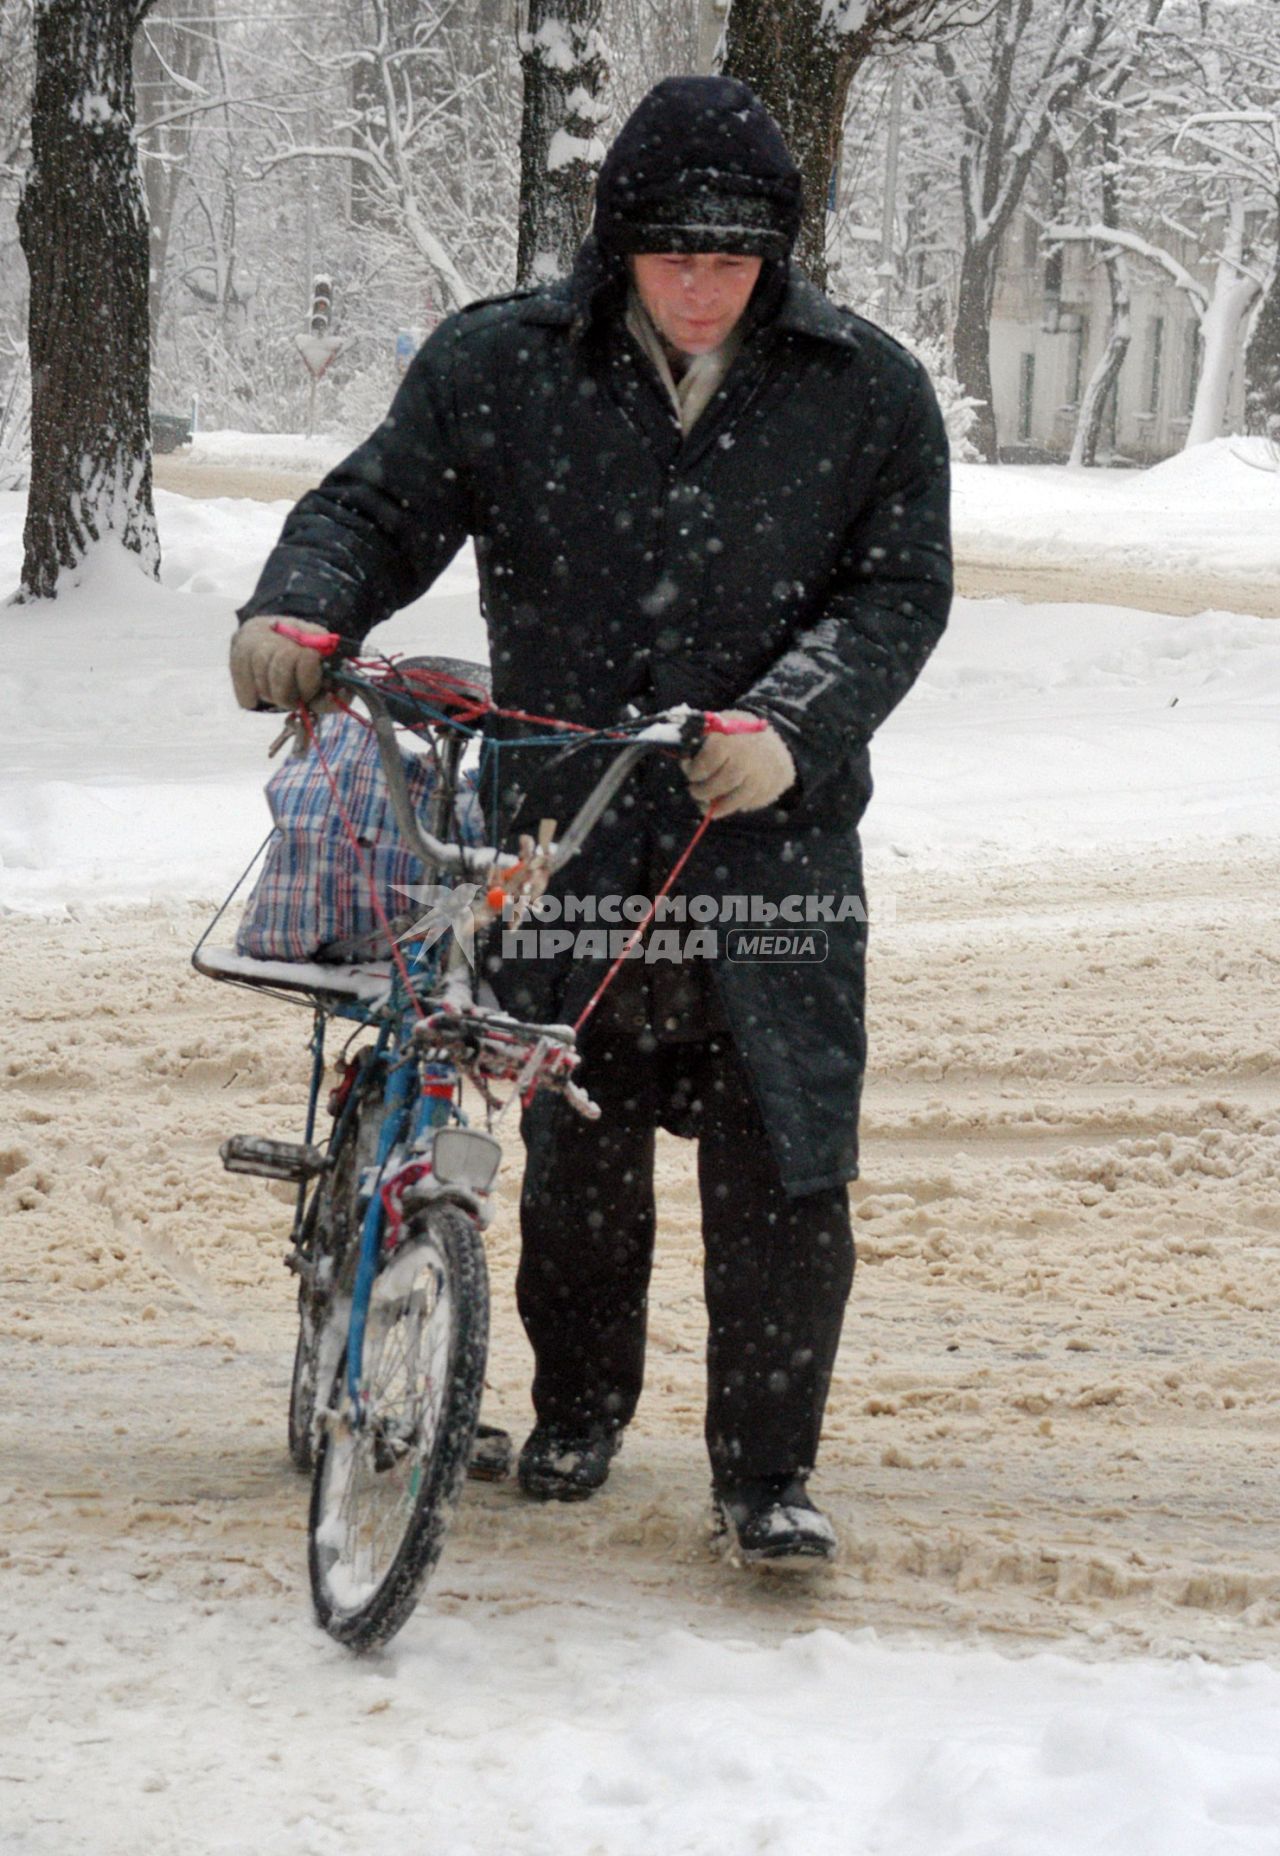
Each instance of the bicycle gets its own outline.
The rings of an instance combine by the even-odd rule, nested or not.
[[[552,1088],[590,1117],[599,1112],[575,1081],[577,1027],[524,1023],[478,998],[459,943],[416,927],[391,944],[389,962],[340,965],[250,960],[209,942],[234,889],[193,951],[193,965],[206,976],[310,1003],[313,1013],[310,1086],[302,1142],[233,1135],[220,1149],[227,1168],[297,1183],[289,1263],[298,1275],[299,1328],[290,1394],[288,1437],[293,1462],[312,1473],[307,1550],[312,1596],[319,1624],[335,1639],[359,1651],[385,1642],[406,1622],[435,1564],[474,1449],[487,1352],[488,1286],[482,1234],[503,1149],[493,1131],[512,1102]],[[706,731],[743,725],[686,709],[576,734],[568,751],[605,746],[611,757],[561,838],[550,820],[514,854],[450,839],[462,754],[491,705],[486,671],[451,659],[414,659],[370,675],[349,666],[326,669],[328,692],[368,711],[399,830],[430,872],[452,883],[481,878],[484,914],[524,910],[577,851],[641,758],[654,751],[695,752]],[[323,1147],[315,1140],[328,1032],[343,1019],[374,1033],[372,1042],[344,1055],[328,1106],[333,1125]],[[437,773],[426,820],[418,820],[408,793],[395,729],[398,722],[427,743]],[[472,1127],[463,1106],[463,1080],[476,1086],[488,1126]],[[307,711],[298,715],[315,742]]]

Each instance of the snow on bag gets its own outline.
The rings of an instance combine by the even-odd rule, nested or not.
[[[260,874],[246,904],[236,938],[236,952],[256,958],[302,960],[386,954],[387,948],[370,896],[370,887],[314,745],[300,756],[290,758],[270,777],[265,789],[275,827]],[[427,880],[423,864],[399,835],[373,732],[351,716],[340,714],[322,718],[317,734],[347,818],[351,821],[371,874],[373,887],[388,918],[403,916],[414,900],[407,892]],[[426,760],[407,751],[402,757],[410,797],[420,817],[435,786],[435,772]],[[456,807],[460,835],[466,843],[480,842],[482,831],[473,780],[466,780]]]

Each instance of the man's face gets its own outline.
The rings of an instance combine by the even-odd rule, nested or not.
[[[759,257],[728,254],[645,253],[633,257],[633,279],[641,302],[661,336],[676,350],[690,356],[706,353],[720,346],[735,326],[746,308],[763,263]]]

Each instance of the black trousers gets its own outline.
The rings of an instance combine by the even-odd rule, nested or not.
[[[656,1126],[697,1138],[708,1318],[706,1439],[714,1480],[720,1488],[744,1479],[810,1470],[815,1462],[825,1403],[854,1269],[854,1247],[845,1187],[787,1197],[744,1069],[727,1033],[675,1044],[613,1033],[584,1045],[581,1081],[604,1111],[599,1121],[587,1122],[556,1096],[539,1096],[523,1119],[527,1158],[521,1206],[522,1250],[517,1282],[518,1307],[535,1354],[533,1401],[539,1421],[574,1431],[629,1423],[642,1390],[648,1289],[655,1240],[654,1161]]]

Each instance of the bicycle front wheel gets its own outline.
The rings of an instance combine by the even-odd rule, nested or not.
[[[349,1303],[361,1225],[360,1180],[375,1161],[380,1131],[381,1076],[367,1069],[357,1085],[359,1093],[330,1166],[318,1182],[309,1212],[302,1250],[298,1303],[299,1328],[291,1382],[288,1418],[288,1448],[295,1466],[305,1473],[313,1468],[313,1431],[317,1397],[333,1374],[333,1355],[342,1341],[330,1337],[335,1314]]]
[[[403,1243],[374,1280],[364,1340],[359,1423],[352,1420],[343,1360],[319,1428],[309,1521],[309,1567],[317,1619],[335,1640],[362,1651],[387,1641],[406,1621],[440,1554],[449,1518],[464,1481],[477,1425],[487,1353],[488,1287],[483,1244],[476,1224],[455,1206],[435,1205],[409,1222]]]

